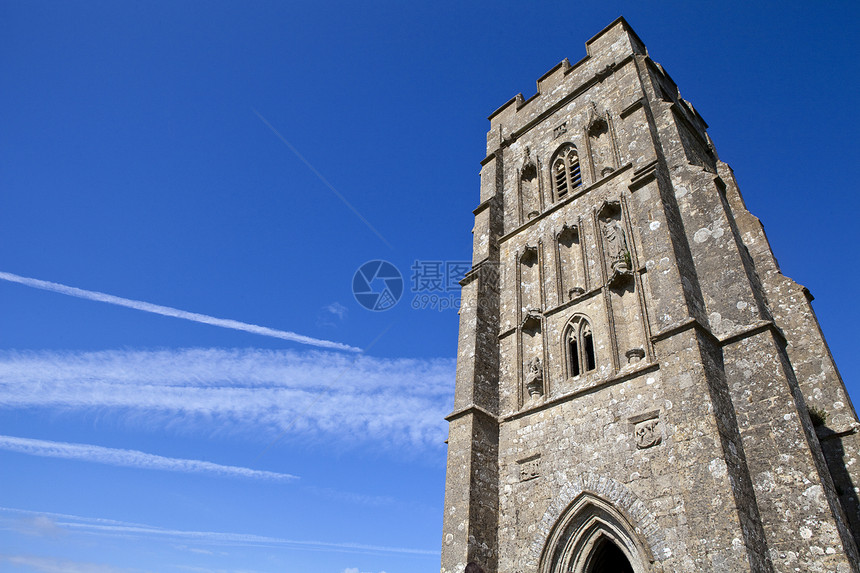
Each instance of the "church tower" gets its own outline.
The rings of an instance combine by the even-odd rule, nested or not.
[[[463,280],[454,412],[450,416],[441,572],[462,573],[467,562],[476,561],[488,573],[517,573],[858,571],[860,440],[858,420],[811,308],[809,291],[781,273],[758,218],[747,211],[730,167],[719,160],[702,119],[625,21],[618,19],[586,43],[587,56],[572,66],[566,59],[538,79],[534,97],[516,96],[491,115],[474,230],[473,267]]]

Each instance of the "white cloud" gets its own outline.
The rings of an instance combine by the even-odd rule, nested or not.
[[[294,333],[246,323],[230,319],[224,319],[136,300],[128,299],[95,291],[91,291],[52,282],[17,275],[0,271],[0,279],[39,289],[46,290],[75,297],[116,305],[170,317],[183,319],[219,327],[242,331],[319,347],[357,352],[361,349],[341,343],[318,339]]]
[[[230,554],[222,551],[214,551],[207,549],[185,545],[179,544],[181,545],[173,545],[174,548],[182,551],[186,551],[197,554],[207,555],[211,555],[226,556]]]
[[[37,515],[33,516],[28,516],[21,519],[15,524],[15,529],[24,534],[42,537],[54,537],[63,532],[57,526],[53,519],[42,515]]]
[[[205,567],[182,565],[174,565],[173,567],[179,570],[186,571],[190,571],[194,573],[260,573],[259,571],[247,569],[226,569],[220,568],[216,569]]]
[[[49,352],[0,351],[0,409],[40,408],[67,414],[99,413],[100,418],[147,428],[165,427],[175,432],[215,434],[242,434],[266,441],[283,434],[304,439],[316,438],[353,443],[367,441],[379,446],[441,447],[447,434],[444,417],[451,409],[455,364],[453,359],[386,359],[319,351],[272,351],[252,349],[173,349],[155,351]]]
[[[322,307],[319,312],[317,318],[317,325],[322,327],[333,328],[337,327],[339,323],[345,320],[348,313],[348,308],[338,302],[334,302]]]
[[[397,503],[396,499],[390,496],[376,496],[336,490],[329,488],[322,488],[314,486],[308,486],[304,489],[309,492],[329,499],[347,503],[369,506],[387,506]]]
[[[222,465],[206,461],[165,457],[133,450],[109,448],[95,445],[48,441],[0,435],[0,449],[37,456],[80,460],[108,465],[190,473],[199,473],[230,477],[236,477],[280,481],[286,481],[296,479],[293,475],[233,466]]]
[[[73,561],[40,556],[24,555],[6,555],[0,554],[0,562],[4,561],[14,565],[23,566],[42,573],[129,573],[143,571],[138,569],[133,569],[118,568],[102,564]]]
[[[338,302],[334,302],[324,308],[327,309],[325,310],[341,319],[344,319],[348,312],[348,308]]]
[[[6,517],[35,516],[50,518],[60,528],[70,533],[84,533],[92,535],[131,538],[159,539],[174,543],[195,543],[218,547],[237,546],[283,547],[301,550],[323,550],[353,553],[368,553],[419,555],[430,556],[439,555],[439,551],[357,543],[290,539],[252,534],[172,529],[149,525],[98,518],[90,518],[72,515],[0,507],[0,520]]]

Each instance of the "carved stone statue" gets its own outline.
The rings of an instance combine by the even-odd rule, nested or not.
[[[542,396],[544,392],[543,385],[543,370],[540,357],[536,357],[529,361],[527,364],[528,373],[526,381],[526,387],[530,397]]]
[[[623,226],[620,221],[613,219],[609,219],[603,223],[603,232],[605,240],[606,254],[612,274],[611,281],[621,275],[629,275],[631,272],[631,259]]]

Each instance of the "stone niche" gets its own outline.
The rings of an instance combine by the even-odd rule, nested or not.
[[[519,183],[519,188],[521,208],[520,219],[522,223],[538,216],[541,212],[543,208],[540,190],[540,183],[538,175],[538,166],[536,161],[532,156],[530,148],[526,146],[526,155],[520,170]]]
[[[543,354],[543,329],[542,325],[543,317],[539,310],[531,309],[526,312],[520,327],[521,336],[520,340],[523,358],[522,371],[523,386],[521,394],[525,403],[541,399],[546,392],[545,371],[542,358]]]
[[[632,275],[632,253],[627,239],[628,235],[625,225],[620,201],[606,201],[597,213],[603,242],[603,250],[606,263],[608,285],[617,286],[624,284]]]
[[[611,127],[607,112],[598,111],[593,101],[589,113],[589,118],[586,130],[588,137],[588,143],[593,169],[592,177],[595,181],[612,173],[618,168]]]
[[[557,261],[557,267],[556,271],[558,276],[557,285],[559,296],[559,304],[575,299],[585,293],[584,273],[582,264],[583,256],[580,240],[579,226],[565,223],[556,238],[557,251],[556,255]]]
[[[615,365],[619,368],[624,368],[638,363],[645,358],[645,339],[641,301],[636,291],[637,285],[634,274],[635,253],[625,220],[624,209],[620,200],[606,201],[598,211],[598,219],[602,242],[612,335],[615,342]]]
[[[531,309],[541,309],[540,291],[541,277],[539,259],[539,251],[537,246],[526,246],[519,257],[518,263],[519,277],[520,303],[524,313]]]

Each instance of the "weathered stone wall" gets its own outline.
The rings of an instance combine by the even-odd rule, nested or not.
[[[746,211],[729,169],[718,160],[702,119],[622,18],[587,43],[588,56],[572,66],[565,60],[538,80],[538,93],[527,101],[518,95],[491,115],[476,218],[473,270],[463,284],[455,411],[451,416],[441,571],[460,572],[469,560],[477,560],[489,572],[555,573],[575,566],[601,538],[618,545],[636,571],[857,571],[857,458],[860,454],[857,420],[803,290],[780,273],[757,219]],[[828,411],[828,426],[814,429],[808,405]],[[564,156],[567,168],[556,170],[556,158]]]
[[[718,166],[721,178],[726,184],[726,197],[734,215],[738,230],[754,264],[774,319],[787,340],[786,350],[807,408],[813,408],[826,415],[826,421],[816,429],[834,484],[857,544],[860,545],[860,503],[857,498],[860,485],[860,435],[858,429],[857,416],[823,336],[811,305],[812,295],[803,287],[781,273],[760,221],[747,211],[732,172],[728,165],[720,162]]]

